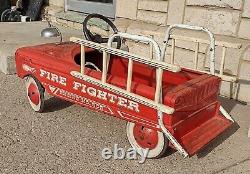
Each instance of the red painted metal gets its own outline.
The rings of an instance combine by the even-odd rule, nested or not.
[[[158,125],[157,114],[156,110],[138,103],[138,111],[130,106],[129,100],[100,87],[88,83],[74,77],[70,74],[73,70],[80,72],[80,45],[70,42],[60,44],[48,44],[18,49],[16,53],[16,61],[17,73],[20,78],[31,75],[41,82],[43,86],[49,94],[80,105],[96,111],[101,112],[132,122],[152,130],[141,133],[136,128],[135,133],[138,137],[145,133],[156,142],[154,130],[161,131]],[[164,120],[164,124],[190,155],[194,154],[229,127],[232,123],[219,113],[219,108],[220,104],[217,100],[221,81],[218,77],[184,69],[181,72],[175,73],[164,71],[163,78],[163,103],[175,109],[174,115],[169,115],[165,114]],[[156,71],[146,65],[135,62],[133,66],[133,75],[131,92],[141,95],[150,99],[154,99]],[[107,83],[126,89],[126,83],[128,60],[117,56],[111,55],[108,73]],[[102,65],[102,53],[86,47],[86,61],[91,61],[101,69]],[[97,79],[101,79],[101,72],[86,67],[85,74]],[[149,147],[142,141],[138,140],[138,144],[145,147]],[[101,94],[107,94],[104,98]],[[123,100],[123,104],[119,100]],[[76,82],[79,85],[75,86]]]
[[[28,97],[29,97],[31,102],[36,105],[38,105],[40,100],[40,96],[37,86],[35,84],[31,83],[28,88]]]
[[[156,130],[150,129],[144,126],[136,124],[133,131],[136,141],[142,148],[147,149],[153,149],[157,146],[158,142],[158,132]]]

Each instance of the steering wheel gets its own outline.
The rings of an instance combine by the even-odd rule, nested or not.
[[[92,41],[98,43],[107,43],[109,38],[104,38],[100,35],[99,34],[95,34],[91,33],[91,32],[87,27],[88,21],[93,18],[98,18],[106,22],[112,29],[114,33],[118,33],[118,29],[117,28],[114,24],[114,23],[104,16],[99,14],[89,14],[85,19],[83,23],[83,30],[84,36],[85,36],[87,40]],[[120,37],[116,37],[114,40],[114,42],[117,42],[117,48],[118,50],[121,46],[121,44],[122,42]]]

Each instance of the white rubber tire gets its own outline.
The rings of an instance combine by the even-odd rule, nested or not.
[[[30,104],[32,108],[35,112],[42,112],[44,108],[44,90],[40,82],[35,79],[32,77],[26,77],[25,80],[26,90],[26,94]],[[39,103],[37,105],[32,102],[28,94],[29,90],[29,86],[32,84],[34,84],[36,87],[39,93]]]
[[[158,158],[162,157],[165,153],[167,148],[168,148],[168,141],[165,137],[163,133],[158,131],[158,142],[155,148],[150,150],[149,151],[147,157],[148,158]],[[134,136],[133,129],[134,131],[135,123],[129,122],[127,124],[127,137],[132,147],[140,154],[140,149],[147,150],[143,148],[137,143],[137,142]]]

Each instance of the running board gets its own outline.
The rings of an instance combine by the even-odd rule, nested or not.
[[[191,156],[192,156],[198,152],[203,148],[210,142],[213,140],[223,132],[231,126],[234,123],[229,120],[223,117],[222,115],[218,114],[205,122],[193,130],[182,137],[181,137],[179,141],[180,141],[182,145],[187,151],[190,157]]]
[[[198,152],[203,148],[211,141],[214,139],[228,128],[234,123],[234,121],[230,115],[225,111],[224,111],[223,106],[219,108],[223,111],[220,110],[221,114],[217,114],[193,130],[182,137],[181,137],[178,141],[165,126],[163,122],[163,116],[162,112],[158,111],[158,123],[161,129],[165,135],[179,153],[184,157],[188,157],[192,156]],[[227,114],[224,113],[226,112]]]

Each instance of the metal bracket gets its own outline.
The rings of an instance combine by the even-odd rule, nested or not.
[[[215,39],[213,33],[211,31],[204,27],[195,26],[180,24],[177,24],[169,26],[166,32],[166,34],[164,42],[165,44],[162,53],[162,60],[164,60],[165,55],[169,40],[170,40],[170,35],[172,30],[176,28],[186,29],[200,31],[206,32],[209,35],[210,39],[210,72],[213,76],[215,73]]]

